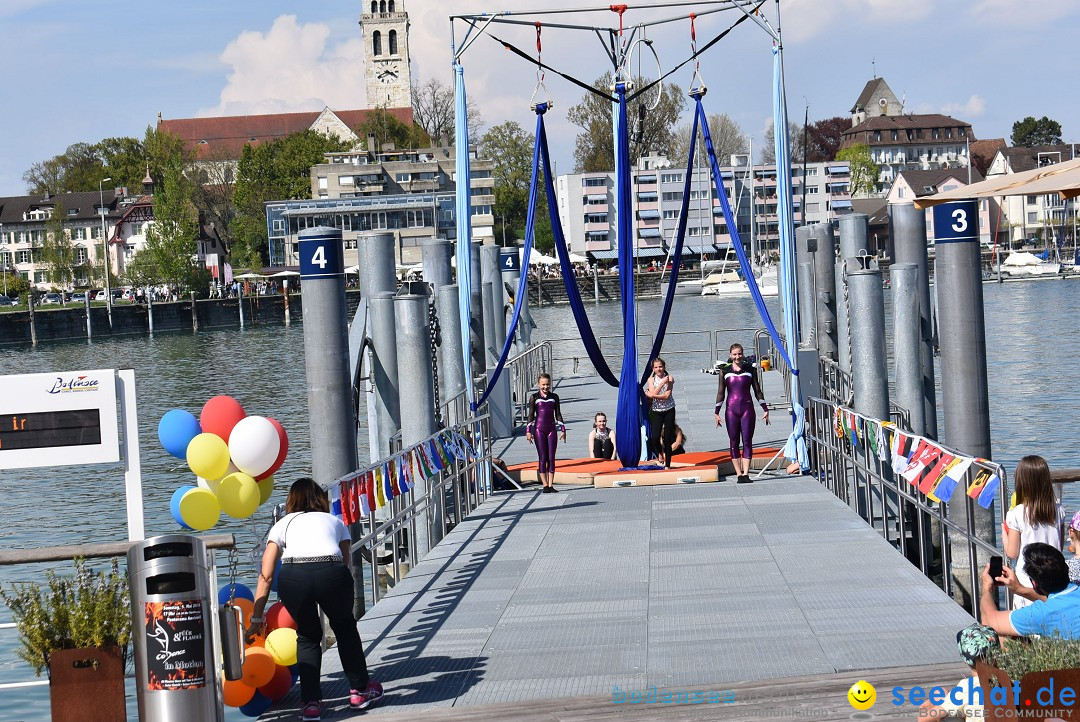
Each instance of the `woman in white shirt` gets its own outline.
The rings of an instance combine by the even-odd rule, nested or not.
[[[350,682],[350,707],[366,710],[383,696],[382,685],[369,679],[363,648],[352,611],[354,596],[351,568],[351,537],[347,528],[339,518],[329,513],[329,501],[324,490],[311,478],[300,478],[292,485],[286,503],[286,515],[270,529],[262,562],[248,635],[261,634],[265,628],[264,611],[279,558],[282,563],[278,581],[278,596],[297,625],[297,651],[302,703],[302,720],[312,721],[321,719],[321,665],[323,632],[318,609],[325,614],[336,637],[342,668]]]

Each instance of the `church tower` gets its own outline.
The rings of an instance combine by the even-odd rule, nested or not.
[[[403,0],[363,0],[365,10],[360,21],[365,44],[367,108],[403,108],[412,106],[410,60],[408,40],[409,21]]]

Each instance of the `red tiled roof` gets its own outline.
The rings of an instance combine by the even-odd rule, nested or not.
[[[195,151],[198,158],[224,159],[236,159],[240,157],[243,147],[248,144],[256,145],[278,139],[310,128],[321,114],[321,111],[274,114],[159,120],[158,130],[174,134],[183,140],[187,149]],[[333,111],[335,115],[350,128],[354,130],[365,122],[370,109]],[[387,112],[410,127],[413,122],[412,108],[388,108]]]

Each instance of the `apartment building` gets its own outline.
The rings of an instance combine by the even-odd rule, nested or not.
[[[644,259],[665,257],[675,240],[686,184],[686,168],[676,168],[665,156],[648,156],[631,172],[635,256]],[[555,184],[560,217],[571,251],[605,261],[617,257],[614,180],[612,172],[559,175]],[[762,254],[779,249],[779,225],[776,165],[751,165],[746,155],[732,156],[733,163],[719,169],[742,243]],[[851,212],[850,174],[847,162],[807,163],[805,177],[801,166],[793,168],[794,226],[824,221]],[[697,168],[692,171],[683,252],[691,257],[714,257],[730,250],[732,239],[708,168]]]
[[[1032,238],[1072,240],[1073,236],[1072,220],[1073,212],[1057,193],[1039,195],[1003,196],[1003,217],[997,225],[1000,229],[1001,241],[1017,244]],[[988,178],[1017,173],[1075,158],[1075,149],[1071,144],[1045,146],[1001,148],[995,155],[986,174]]]

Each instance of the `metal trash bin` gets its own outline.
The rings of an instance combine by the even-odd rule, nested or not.
[[[128,550],[127,561],[133,627],[132,632],[139,718],[143,722],[221,722],[224,718],[222,689],[218,676],[218,655],[215,650],[214,601],[210,583],[211,559],[203,540],[192,535],[174,534],[159,536],[136,543]]]

